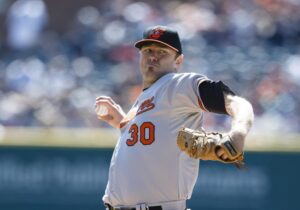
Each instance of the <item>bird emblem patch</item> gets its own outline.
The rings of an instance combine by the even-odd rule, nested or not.
[[[149,35],[149,38],[152,39],[158,39],[164,34],[165,30],[166,29],[160,28],[157,28],[153,29]]]

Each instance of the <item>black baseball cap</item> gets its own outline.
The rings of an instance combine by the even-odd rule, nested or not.
[[[143,39],[136,42],[134,46],[137,48],[141,49],[141,47],[148,43],[155,42],[165,45],[173,49],[179,53],[180,54],[182,54],[182,51],[180,39],[177,31],[171,28],[165,26],[161,26],[157,25],[159,26],[153,26],[146,29],[143,34]]]

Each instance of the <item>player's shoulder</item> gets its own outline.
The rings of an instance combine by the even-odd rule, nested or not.
[[[186,72],[184,73],[174,73],[169,75],[169,79],[163,84],[168,95],[174,95],[174,97],[181,96],[181,97],[196,98],[193,96],[198,95],[198,88],[201,81],[208,79],[204,75],[192,72]]]
[[[172,91],[179,92],[185,92],[187,89],[192,90],[196,90],[201,82],[208,79],[207,78],[207,77],[201,74],[196,73],[192,72],[186,72],[184,73],[173,73],[168,75],[168,79],[166,81],[163,85]]]
[[[196,81],[204,80],[208,78],[204,75],[198,73],[192,72],[185,72],[183,73],[177,73],[173,75],[173,79],[177,81],[178,82],[193,81],[197,80]]]

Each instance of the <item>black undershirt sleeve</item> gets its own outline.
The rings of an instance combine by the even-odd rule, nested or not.
[[[225,107],[225,103],[223,91],[224,92],[228,94],[235,95],[235,93],[226,85],[221,81],[215,82],[216,81],[206,80],[202,82],[201,82],[199,86],[199,94],[205,109],[211,112],[222,114],[228,114]]]

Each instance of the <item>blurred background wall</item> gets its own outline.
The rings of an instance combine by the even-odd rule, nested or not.
[[[285,0],[255,0],[247,1],[233,0],[223,1],[219,0],[209,1],[134,1],[116,0],[108,1],[84,0],[72,1],[62,0],[58,2],[49,0],[2,0],[0,7],[0,32],[0,63],[1,83],[0,123],[4,126],[52,126],[75,127],[98,127],[107,125],[96,120],[93,107],[95,97],[104,94],[110,95],[127,109],[140,91],[140,77],[138,69],[138,54],[132,43],[140,38],[145,27],[157,24],[166,24],[178,29],[183,40],[183,48],[186,60],[182,70],[203,73],[216,80],[221,80],[230,85],[235,92],[249,99],[255,108],[256,120],[252,132],[272,131],[289,132],[299,132],[299,87],[300,75],[299,66],[300,8],[299,1]],[[226,122],[224,117],[208,115],[206,121],[209,126],[215,127]]]
[[[0,0],[0,209],[102,209],[101,198],[107,178],[107,169],[118,131],[110,129],[108,125],[97,120],[94,111],[95,97],[99,95],[109,95],[127,111],[141,90],[141,78],[138,68],[138,53],[132,44],[140,38],[145,27],[158,24],[172,26],[178,30],[183,41],[183,52],[186,60],[181,71],[205,74],[211,79],[224,81],[238,94],[246,98],[253,104],[255,115],[255,122],[246,145],[250,167],[249,172],[238,172],[234,169],[211,163],[204,163],[191,205],[195,209],[296,209],[296,190],[300,185],[296,178],[299,174],[299,167],[300,97],[299,93],[300,79],[300,0],[192,0],[178,1],[88,0],[51,0]],[[230,125],[230,118],[221,115],[205,114],[205,127],[209,130],[227,130]],[[245,193],[242,189],[248,189],[250,193]],[[231,180],[240,180],[239,184]]]

